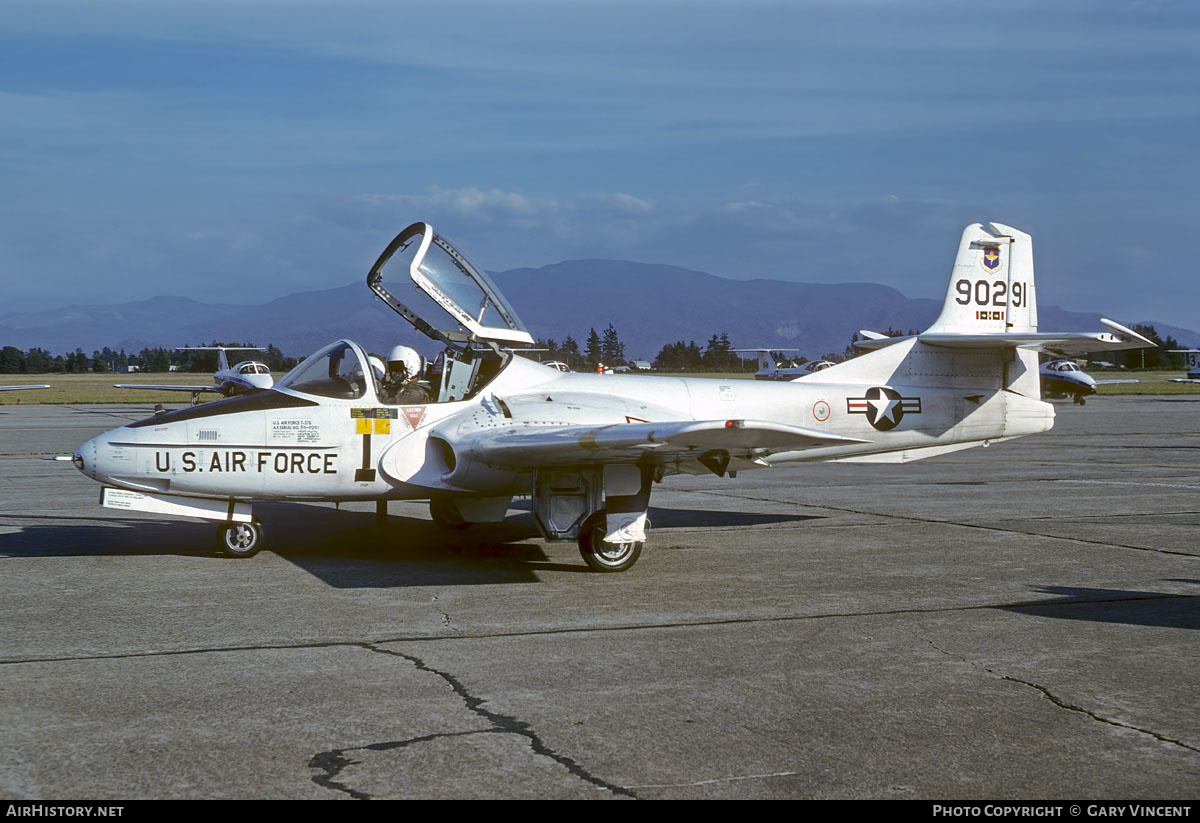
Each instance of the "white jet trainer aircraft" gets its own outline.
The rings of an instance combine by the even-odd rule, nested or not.
[[[825,360],[806,362],[798,365],[788,360],[783,353],[790,351],[798,351],[798,349],[739,348],[731,351],[742,353],[747,352],[756,353],[758,360],[758,369],[753,377],[758,380],[789,381],[835,365],[833,362]]]
[[[530,495],[536,524],[547,540],[576,540],[587,565],[600,572],[619,572],[634,565],[645,541],[646,515],[653,484],[678,473],[727,475],[789,461],[908,461],[1049,430],[1054,408],[1040,399],[1037,350],[1084,351],[1152,345],[1114,322],[1109,333],[1037,333],[1031,237],[996,223],[970,225],[963,232],[942,313],[927,333],[903,339],[869,342],[880,349],[790,382],[562,373],[505,349],[534,341],[488,277],[426,223],[414,223],[397,236],[370,270],[367,283],[377,296],[420,331],[446,346],[431,380],[435,403],[389,406],[365,350],[347,339],[331,343],[302,362],[270,390],[164,413],[101,434],[80,447],[72,457],[79,470],[103,484],[102,505],[219,520],[218,545],[228,555],[248,557],[264,546],[263,525],[253,516],[251,500],[364,501],[428,498],[434,522],[446,527],[502,520],[514,495]],[[452,318],[451,331],[440,328],[400,301],[415,285]]]
[[[213,377],[213,383],[208,385],[148,384],[113,384],[117,388],[126,389],[172,391],[186,391],[192,393],[192,403],[196,404],[199,393],[208,392],[219,393],[227,397],[270,389],[274,383],[269,368],[263,363],[256,361],[242,361],[231,367],[226,356],[226,351],[267,351],[260,347],[238,347],[211,346],[207,347],[177,347],[177,351],[189,350],[218,351],[218,368]]]
[[[1200,350],[1192,349],[1184,350],[1167,350],[1171,353],[1177,353],[1186,355],[1185,359],[1187,371],[1186,378],[1168,378],[1169,382],[1200,383]]]
[[[1085,372],[1072,359],[1057,359],[1041,364],[1040,369],[1043,397],[1047,399],[1060,399],[1071,397],[1076,405],[1085,405],[1086,397],[1096,393],[1096,386],[1129,383],[1137,383],[1138,379],[1112,379],[1098,380]]]

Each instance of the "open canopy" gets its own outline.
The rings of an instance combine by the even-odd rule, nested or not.
[[[429,223],[417,222],[404,229],[389,245],[371,269],[367,279],[369,287],[393,309],[426,335],[450,343],[464,344],[473,341],[491,341],[503,344],[532,344],[534,340],[493,282],[443,237],[435,233]],[[419,317],[398,298],[413,283],[451,317],[457,329],[444,329],[444,320]]]

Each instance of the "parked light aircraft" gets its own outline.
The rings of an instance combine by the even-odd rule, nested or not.
[[[737,352],[751,352],[756,354],[758,359],[758,369],[755,374],[755,380],[791,381],[834,365],[831,361],[823,360],[797,364],[784,356],[783,352],[798,351],[797,349],[741,348],[731,350]]]
[[[1137,383],[1137,379],[1124,379],[1098,380],[1083,371],[1072,359],[1057,359],[1041,364],[1039,371],[1041,376],[1042,396],[1047,399],[1063,399],[1071,396],[1076,404],[1085,405],[1085,397],[1096,393],[1096,386],[1123,383]]]
[[[488,277],[426,223],[414,223],[392,240],[366,278],[375,295],[421,332],[445,346],[440,372],[430,375],[436,403],[398,406],[384,403],[363,348],[347,339],[320,348],[268,390],[160,414],[101,434],[79,447],[72,459],[84,474],[104,484],[101,501],[107,507],[194,516],[218,521],[218,546],[229,556],[251,556],[264,545],[264,530],[252,512],[252,500],[375,501],[382,516],[390,499],[428,499],[433,520],[444,527],[502,520],[514,495],[531,495],[534,520],[547,540],[576,540],[586,562],[594,571],[613,572],[630,568],[642,553],[652,486],[672,475],[712,473],[723,478],[789,461],[905,462],[1049,430],[1055,408],[1039,399],[1038,350],[1083,351],[1153,345],[1143,337],[1108,320],[1105,333],[1038,333],[1031,237],[997,223],[969,225],[962,234],[941,316],[926,332],[909,338],[867,342],[878,349],[789,383],[560,372],[503,349],[534,341]],[[401,302],[414,284],[452,319],[447,331]]]
[[[26,385],[18,385],[0,386],[0,391],[34,390],[50,388],[50,384],[28,384]]]
[[[1188,371],[1185,378],[1167,378],[1171,382],[1179,382],[1200,383],[1200,350],[1194,349],[1186,350],[1168,350],[1172,353],[1178,353],[1186,355],[1185,360]]]
[[[210,347],[180,347],[175,350],[214,350],[218,352],[218,369],[213,376],[213,385],[141,384],[114,384],[115,388],[145,390],[186,391],[192,394],[191,402],[195,404],[200,393],[207,392],[219,393],[226,397],[266,390],[272,388],[273,380],[269,368],[263,363],[256,361],[244,361],[230,367],[225,352],[246,350],[267,351],[259,347],[234,347],[212,346]]]

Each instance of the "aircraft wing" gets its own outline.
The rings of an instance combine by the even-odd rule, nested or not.
[[[27,385],[18,385],[0,386],[0,391],[6,391],[29,390],[50,388],[50,384],[31,384]]]
[[[862,440],[785,424],[751,420],[711,420],[563,426],[540,424],[519,424],[457,433],[447,439],[457,453],[491,465],[515,468],[535,468],[643,461],[648,458],[656,463],[696,460],[713,451],[753,458],[760,449],[762,453],[799,450],[831,445],[867,442]]]
[[[215,384],[201,385],[177,385],[139,384],[113,384],[115,388],[128,389],[172,391],[203,392],[219,392],[219,388]]]

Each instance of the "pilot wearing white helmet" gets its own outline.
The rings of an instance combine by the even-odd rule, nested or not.
[[[384,381],[385,402],[401,405],[424,405],[434,401],[428,389],[416,382],[424,373],[424,360],[420,354],[410,347],[398,345],[391,350],[387,360],[387,371]]]

